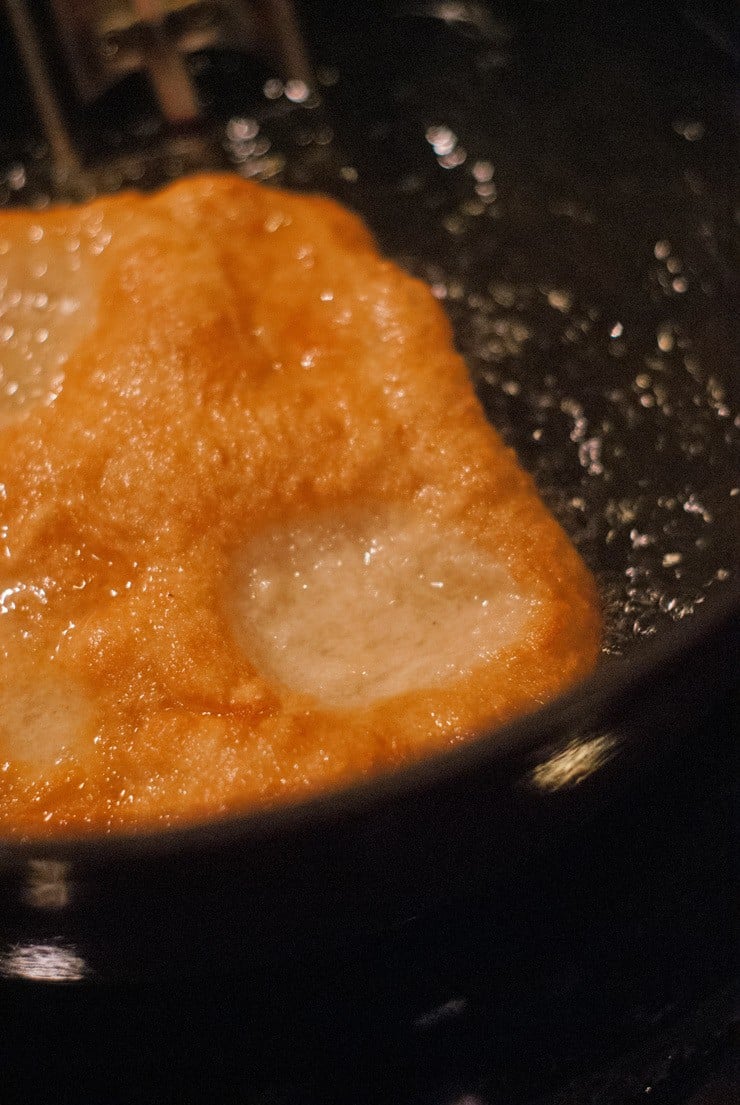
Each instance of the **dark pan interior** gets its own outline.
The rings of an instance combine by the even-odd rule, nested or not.
[[[730,60],[669,4],[621,14],[569,4],[535,2],[510,9],[476,4],[320,5],[302,8],[305,32],[316,60],[322,94],[302,105],[263,96],[259,70],[232,55],[205,53],[192,60],[215,125],[172,146],[143,107],[139,87],[124,88],[77,126],[94,173],[52,186],[44,147],[26,133],[7,149],[0,202],[45,202],[49,196],[159,183],[190,168],[225,164],[248,176],[334,195],[365,217],[385,251],[429,283],[448,311],[486,411],[518,455],[597,576],[606,614],[605,654],[619,656],[688,615],[731,578],[736,559],[739,420],[734,400],[730,191],[732,138]],[[149,135],[149,153],[141,154],[142,135]]]

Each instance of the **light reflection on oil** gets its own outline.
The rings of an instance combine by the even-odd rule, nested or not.
[[[428,1010],[414,1018],[413,1025],[416,1029],[425,1030],[436,1028],[441,1024],[456,1020],[468,1010],[469,1003],[467,998],[461,997],[451,998],[451,999]]]
[[[0,953],[0,977],[8,979],[23,979],[31,981],[61,983],[78,982],[89,976],[90,971],[86,962],[73,947],[57,943],[39,944],[14,944],[5,952]]]
[[[533,786],[544,792],[553,792],[578,785],[608,762],[614,755],[619,739],[613,734],[602,734],[585,740],[575,740],[536,766],[532,771],[531,780]]]
[[[38,859],[29,861],[26,885],[23,891],[24,898],[29,905],[37,909],[53,911],[62,909],[68,905],[71,897],[70,864],[63,861]]]

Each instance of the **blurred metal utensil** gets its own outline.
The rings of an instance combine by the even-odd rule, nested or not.
[[[50,38],[62,61],[62,75],[81,105],[90,105],[129,73],[145,73],[153,89],[164,123],[177,127],[196,124],[203,116],[198,90],[188,60],[189,54],[206,49],[228,49],[265,58],[283,80],[301,81],[307,88],[313,87],[313,76],[292,0],[50,0],[51,20],[41,21],[38,7],[23,0],[5,0],[14,35],[57,174],[65,179],[81,171],[80,157],[58,90],[57,71],[50,62]]]

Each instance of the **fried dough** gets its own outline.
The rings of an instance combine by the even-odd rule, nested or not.
[[[7,833],[49,833],[134,829],[210,817],[361,779],[465,739],[545,702],[590,670],[598,652],[599,620],[593,580],[512,455],[484,417],[441,310],[426,287],[380,256],[361,222],[329,200],[292,195],[223,175],[181,181],[155,195],[122,194],[83,206],[4,214],[0,224],[0,826]]]

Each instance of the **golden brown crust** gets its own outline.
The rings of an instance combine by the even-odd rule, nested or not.
[[[206,816],[368,774],[402,762],[541,703],[589,671],[598,652],[599,622],[593,581],[511,453],[487,423],[452,344],[449,323],[426,287],[379,257],[361,222],[329,200],[295,196],[227,177],[203,177],[181,182],[152,197],[125,195],[32,216],[48,232],[65,234],[85,209],[110,229],[110,244],[90,265],[90,279],[99,283],[97,317],[66,365],[64,385],[56,401],[0,429],[0,534],[7,550],[0,564],[0,586],[22,583],[11,612],[0,618],[0,693],[28,668],[66,678],[95,705],[83,753],[72,751],[44,770],[11,760],[0,776],[0,828],[36,832],[128,827]],[[540,615],[517,645],[470,677],[349,711],[332,711],[266,682],[252,667],[229,631],[222,600],[231,551],[274,520],[360,502],[408,504],[441,524],[452,524],[505,562],[519,587],[541,594]],[[3,215],[0,237],[21,241],[30,215]]]

